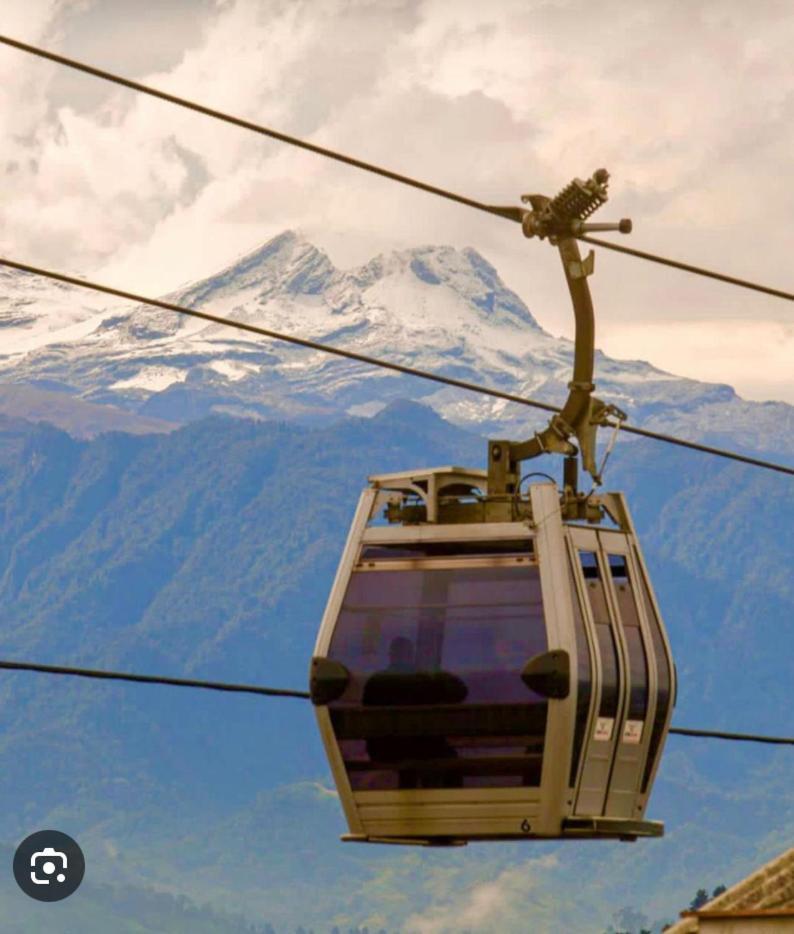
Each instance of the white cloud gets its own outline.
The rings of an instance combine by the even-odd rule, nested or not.
[[[499,873],[493,881],[476,884],[462,891],[448,892],[440,903],[409,917],[404,924],[405,934],[448,934],[466,929],[472,933],[514,930],[531,930],[543,934],[545,917],[548,906],[537,895],[549,873],[557,867],[558,859],[553,853],[523,861],[518,865]]]
[[[789,65],[794,26],[786,2],[702,0],[686,4],[506,0],[490,5],[442,0],[238,2],[142,4],[13,0],[10,31],[175,92],[483,200],[515,203],[522,191],[553,191],[604,163],[613,173],[614,203],[601,211],[605,219],[633,215],[635,245],[785,286],[788,237],[794,203],[787,181],[794,138],[794,76]],[[7,140],[0,245],[10,255],[106,278],[135,290],[161,292],[209,273],[286,227],[300,227],[343,265],[362,262],[378,251],[429,241],[474,246],[487,255],[550,331],[571,335],[572,319],[557,262],[546,245],[525,242],[517,227],[127,91],[107,88],[81,76],[79,85],[56,67],[4,48],[0,53],[0,125]],[[632,354],[690,375],[732,382],[747,393],[792,398],[794,378],[764,338],[791,317],[787,305],[628,259],[604,255],[593,283],[601,331],[621,338]],[[681,341],[658,342],[650,325],[684,320],[714,323],[715,344],[727,352],[713,367]],[[760,383],[720,336],[725,318],[758,322],[754,366],[766,375]]]
[[[52,35],[52,29],[59,16],[76,13],[88,6],[88,0],[27,0],[23,3],[6,3],[3,9],[3,26],[9,36],[20,38],[24,36],[35,39],[43,36],[48,29]]]

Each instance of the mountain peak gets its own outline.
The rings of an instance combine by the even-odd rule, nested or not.
[[[306,238],[302,232],[294,230],[286,230],[266,241],[258,247],[235,260],[227,269],[240,274],[257,267],[290,264],[295,262],[296,258],[309,254],[324,256],[319,249]]]
[[[214,276],[195,284],[179,294],[183,300],[201,301],[229,288],[236,290],[255,286],[262,287],[265,292],[277,289],[294,294],[317,294],[323,291],[337,272],[327,255],[313,244],[299,231],[288,230],[277,235],[252,251],[242,256]]]
[[[135,413],[180,422],[213,412],[324,422],[342,412],[373,415],[400,397],[421,401],[457,425],[502,437],[537,430],[541,417],[529,422],[526,410],[377,368],[331,359],[281,341],[263,341],[218,325],[140,306],[127,310],[88,306],[76,290],[44,288],[30,280],[2,280],[8,289],[0,299],[0,325],[4,339],[0,362],[5,379],[78,395],[92,403],[118,405]],[[552,402],[562,402],[571,373],[573,345],[543,332],[521,299],[504,284],[494,266],[475,249],[425,245],[386,253],[357,268],[341,270],[299,231],[286,230],[242,256],[215,275],[168,297],[175,302],[347,350],[358,356],[377,357]],[[771,443],[790,452],[794,406],[762,407],[737,399],[730,389],[673,377],[639,361],[614,361],[599,353],[595,365],[599,396],[628,410],[634,423],[723,442],[731,431],[741,431],[741,445],[763,451]],[[427,415],[420,410],[405,415],[421,422]]]
[[[364,288],[372,287],[381,279],[398,278],[426,287],[445,287],[461,296],[476,307],[481,316],[488,318],[492,323],[543,331],[522,300],[502,282],[495,268],[474,249],[469,247],[460,250],[448,245],[427,245],[394,252],[377,256],[354,274],[359,285]]]

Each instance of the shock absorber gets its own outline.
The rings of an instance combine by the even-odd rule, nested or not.
[[[631,233],[631,220],[623,219],[617,223],[586,223],[587,219],[608,200],[607,192],[609,173],[604,169],[598,169],[589,180],[583,180],[576,178],[552,199],[542,195],[522,195],[522,201],[531,205],[532,209],[524,215],[522,225],[525,236],[530,237],[548,238],[553,244],[564,238],[592,231],[617,231],[624,233]]]
[[[609,175],[606,169],[597,169],[590,180],[584,181],[576,178],[554,197],[549,203],[548,208],[561,220],[584,220],[608,200],[607,190]]]

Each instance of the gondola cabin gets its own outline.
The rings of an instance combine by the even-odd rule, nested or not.
[[[607,200],[608,171],[600,169],[588,180],[575,179],[553,199],[538,194],[521,197],[532,209],[496,209],[521,223],[525,237],[546,240],[558,250],[576,318],[573,366],[568,397],[544,430],[523,441],[490,440],[487,472],[450,467],[372,477],[361,498],[321,625],[311,669],[310,693],[350,831],[346,840],[447,845],[477,840],[544,838],[620,838],[661,835],[662,825],[643,818],[669,725],[675,694],[675,672],[667,638],[625,500],[620,493],[578,493],[578,457],[596,489],[626,413],[594,397],[595,323],[588,281],[594,270],[594,254],[582,258],[576,239],[591,230],[631,231],[631,221],[592,225],[587,218]],[[552,480],[532,484],[522,494],[521,463],[549,453],[565,456],[562,491]],[[597,428],[612,427],[613,435],[599,468],[596,463]]]
[[[350,832],[343,840],[448,845],[477,840],[544,838],[619,838],[662,835],[663,825],[643,818],[670,720],[676,680],[669,645],[628,510],[621,493],[604,494],[599,498],[609,522],[594,526],[564,518],[560,494],[554,482],[531,483],[524,494],[489,499],[486,472],[448,467],[372,477],[360,500],[322,622],[311,667],[311,696]]]

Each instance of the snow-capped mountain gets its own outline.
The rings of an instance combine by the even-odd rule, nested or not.
[[[316,421],[346,413],[372,415],[394,398],[412,398],[429,404],[450,421],[485,432],[527,434],[547,420],[541,412],[290,345],[150,307],[111,306],[99,296],[9,271],[2,273],[5,296],[0,305],[0,380],[66,392],[91,402],[110,403],[144,415],[180,422],[216,411],[242,415],[290,417]],[[474,249],[424,247],[378,256],[359,269],[337,270],[325,254],[295,232],[285,232],[215,275],[169,295],[167,300],[295,335],[552,402],[563,401],[571,371],[572,343],[545,333],[520,298],[501,281],[496,270]],[[744,450],[794,452],[794,407],[779,403],[751,403],[739,399],[730,387],[679,378],[640,361],[617,361],[599,353],[596,364],[597,395],[626,409],[634,423],[713,442],[729,438]]]
[[[52,343],[72,342],[91,332],[109,313],[105,296],[8,268],[3,266],[0,270],[0,336],[2,340],[1,356],[13,355],[14,357],[43,348]]]

